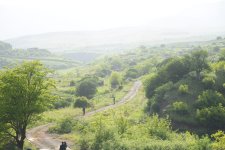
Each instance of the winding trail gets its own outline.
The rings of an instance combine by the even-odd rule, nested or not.
[[[29,142],[33,145],[35,145],[38,149],[43,150],[59,150],[59,146],[63,140],[64,142],[65,140],[66,139],[60,139],[58,135],[57,137],[57,134],[51,134],[47,133],[48,130],[50,126],[54,125],[53,123],[49,123],[49,124],[38,126],[27,131],[27,138]],[[106,110],[117,107],[129,101],[134,97],[135,97],[142,84],[141,81],[136,81],[133,85],[132,87],[126,95],[119,101],[115,104],[112,104],[98,109],[93,111],[87,112],[85,116],[77,116],[78,118],[83,117],[87,117]],[[71,142],[66,140],[68,144],[68,145],[72,145],[72,143]],[[67,150],[71,150],[68,146]]]

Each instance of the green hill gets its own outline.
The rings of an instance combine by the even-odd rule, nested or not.
[[[177,57],[173,57],[166,59],[157,65],[157,72],[152,74],[146,79],[145,84],[146,95],[148,98],[148,106],[146,110],[151,113],[158,113],[162,116],[169,115],[172,121],[173,127],[182,130],[191,130],[200,133],[211,133],[217,130],[224,130],[225,116],[225,75],[225,49],[224,40],[220,41],[214,41],[214,44],[200,47],[185,55]],[[209,47],[213,45],[221,45],[216,48]]]

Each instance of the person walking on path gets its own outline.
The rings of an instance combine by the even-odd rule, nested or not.
[[[60,149],[58,150],[66,150],[67,146],[67,143],[66,142],[62,142],[61,146],[60,144]]]

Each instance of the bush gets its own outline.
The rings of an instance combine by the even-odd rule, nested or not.
[[[49,129],[49,132],[54,133],[61,134],[70,133],[72,130],[74,123],[73,125],[72,118],[65,118],[67,119],[63,119],[63,120],[58,123],[60,124],[56,124],[58,125]]]
[[[126,118],[122,116],[119,118],[118,118],[115,120],[118,131],[119,134],[124,134],[126,131],[128,127],[128,122],[127,118]]]
[[[210,130],[208,131],[219,130],[224,130],[225,128],[224,126],[225,122],[225,107],[223,107],[220,103],[219,106],[213,106],[206,108],[201,109],[197,109],[196,116],[197,120],[204,126]]]
[[[77,85],[76,91],[76,95],[79,96],[84,96],[88,98],[89,99],[93,98],[97,91],[97,88],[98,84],[96,80],[97,79],[91,78],[84,78],[84,80],[83,78],[78,86]]]
[[[96,127],[94,138],[94,140],[91,146],[91,149],[94,150],[107,149],[111,149],[113,148],[109,148],[115,139],[114,134],[115,133],[111,130],[106,128],[102,121],[101,120],[98,122],[96,122],[97,126]]]
[[[213,87],[215,84],[215,77],[206,76],[208,77],[204,77],[202,81],[206,89],[207,88],[208,89],[213,88]]]
[[[86,108],[91,106],[91,105],[86,97],[78,97],[75,102],[73,106],[75,107],[73,108],[82,108],[83,114],[84,116],[86,112]]]
[[[188,113],[188,106],[185,102],[179,101],[177,101],[173,103],[172,106],[172,110],[170,111],[177,113],[178,114],[182,114],[183,115]]]
[[[182,94],[187,94],[189,89],[188,85],[184,84],[181,84],[179,87],[178,91]]]
[[[196,107],[201,109],[202,108],[213,106],[218,106],[219,102],[220,103],[224,106],[225,106],[225,100],[222,94],[216,91],[210,90],[206,90],[205,92],[204,90],[202,94],[198,96],[198,98],[196,102]]]
[[[121,75],[117,72],[113,72],[111,75],[110,80],[111,88],[115,88],[114,89],[118,87],[120,84],[121,86],[122,78],[121,80]]]
[[[80,150],[89,150],[90,146],[90,142],[89,144],[88,140],[84,139],[82,139],[79,141],[80,145],[79,143],[80,147]]]
[[[78,108],[76,107],[81,108],[85,108],[90,106],[90,103],[89,103],[87,98],[85,97],[77,97],[73,106],[75,107],[73,108]]]
[[[57,101],[53,103],[53,108],[57,109],[62,108],[69,107],[73,101],[74,101],[72,97],[68,97],[66,98],[61,98]]]
[[[169,138],[169,134],[171,131],[171,124],[169,120],[167,119],[160,119],[158,115],[153,115],[150,119],[149,117],[146,124],[149,134],[163,140],[165,140]]]
[[[215,141],[213,142],[212,146],[213,150],[224,150],[225,148],[225,133],[223,131],[220,131],[216,132],[214,135],[213,133],[211,137],[214,138]]]
[[[71,105],[71,102],[69,102],[65,100],[61,100],[59,101],[54,103],[53,105],[55,109],[63,108],[68,107]]]

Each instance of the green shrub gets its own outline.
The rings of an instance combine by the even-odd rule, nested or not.
[[[72,104],[71,103],[67,101],[63,100],[61,100],[59,101],[54,103],[53,105],[55,109],[63,108],[68,107]]]
[[[218,106],[219,102],[220,103],[224,106],[225,106],[225,100],[222,94],[216,91],[210,90],[205,90],[207,91],[202,91],[204,92],[200,95],[199,95],[195,105],[196,105],[196,107],[201,109],[202,108],[213,106]]]
[[[54,133],[61,134],[69,133],[71,132],[74,125],[72,121],[72,118],[67,118],[65,119],[64,119],[57,124],[57,126],[53,127],[52,126],[49,130],[50,133]]]
[[[110,130],[105,128],[106,127],[101,127],[101,129],[98,129],[95,134],[95,138],[93,143],[91,147],[92,150],[108,149],[110,148],[105,148],[103,148],[107,146],[108,147],[110,144],[111,143],[113,142],[110,142],[114,140],[114,135],[113,131]]]
[[[178,89],[178,91],[182,94],[187,94],[189,89],[188,85],[184,84],[181,84]]]
[[[209,137],[207,136],[205,136],[197,140],[197,143],[195,147],[197,147],[194,149],[203,150],[211,150],[212,148],[211,141]]]
[[[147,128],[150,135],[156,137],[160,139],[165,140],[169,138],[169,134],[171,131],[171,124],[169,120],[167,119],[159,118],[159,116],[157,115],[153,115],[152,117],[148,118],[146,124],[146,128]]]
[[[117,128],[119,134],[121,134],[125,133],[128,127],[128,121],[125,117],[121,116],[121,117],[116,119],[115,121]]]
[[[215,84],[215,78],[217,77],[213,76],[207,76],[205,77],[204,77],[202,81],[205,87],[206,88],[210,89],[211,87],[212,89]]]
[[[179,101],[177,101],[173,103],[172,106],[171,111],[178,114],[182,114],[183,115],[188,113],[188,106],[185,102]]]
[[[74,100],[72,97],[69,97],[65,98],[61,98],[57,101],[53,103],[53,108],[57,109],[62,108],[69,107]]]
[[[79,141],[80,145],[79,143],[80,149],[81,150],[89,150],[90,146],[90,144],[88,140],[83,138]],[[85,135],[84,134],[84,136],[85,136]]]
[[[223,131],[220,131],[216,132],[217,133],[211,135],[212,139],[213,137],[215,141],[213,142],[212,146],[213,150],[224,150],[225,148],[225,133]]]
[[[211,130],[208,131],[219,130],[224,130],[225,128],[224,126],[225,122],[225,107],[224,107],[220,104],[217,106],[213,106],[206,108],[201,109],[197,109],[196,116],[197,119],[201,124]]]

